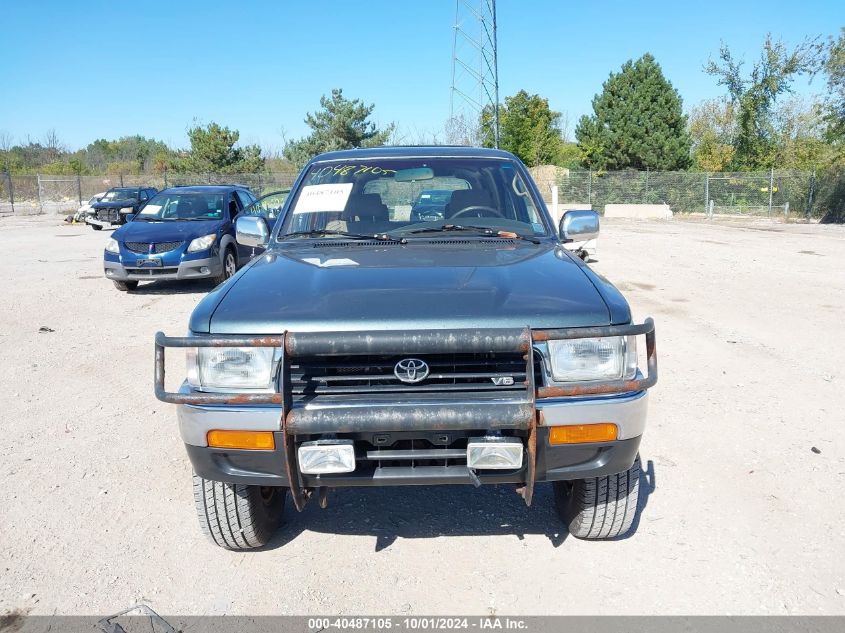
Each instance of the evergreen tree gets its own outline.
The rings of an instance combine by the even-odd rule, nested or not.
[[[551,110],[547,99],[537,94],[530,95],[524,90],[520,90],[516,95],[506,98],[499,111],[500,125],[500,148],[515,154],[529,167],[559,162],[562,146],[562,137],[559,125],[560,113]],[[482,113],[480,124],[483,131],[482,144],[486,147],[495,147],[492,107],[487,106]]]
[[[652,55],[647,53],[635,62],[627,61],[619,73],[612,73],[592,102],[594,114],[580,118],[575,132],[584,164],[595,168],[612,170],[633,169],[675,170],[688,168],[691,164],[690,151],[691,141],[686,129],[686,118],[682,111],[682,100],[677,91],[664,76],[660,67]]]
[[[393,123],[381,131],[369,119],[375,106],[365,104],[359,99],[350,100],[343,97],[341,89],[333,89],[331,97],[321,96],[320,103],[322,110],[306,115],[305,122],[312,130],[311,134],[305,138],[287,143],[284,149],[284,157],[300,167],[313,157],[322,152],[360,147],[372,147],[384,145],[394,130]]]
[[[187,155],[174,161],[174,168],[181,171],[192,172],[253,173],[263,170],[264,165],[260,148],[255,145],[235,148],[235,145],[239,139],[239,132],[212,122],[206,126],[196,125],[188,129],[188,135],[191,145],[191,150]]]

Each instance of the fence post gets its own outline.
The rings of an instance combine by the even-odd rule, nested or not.
[[[814,167],[810,179],[810,183],[808,195],[808,203],[807,205],[806,218],[808,222],[811,218],[812,211],[812,207],[814,200],[814,192],[816,181],[816,171]]]
[[[167,167],[165,164],[164,169],[164,188],[166,189],[168,188],[167,171]]]
[[[787,200],[784,205],[784,217],[787,218],[788,218],[789,210],[789,201]]]
[[[715,202],[712,200],[709,201],[708,210],[708,218],[712,220],[714,213]]]
[[[589,170],[588,191],[588,201],[590,205],[590,206],[592,210],[592,170],[590,166]]]
[[[709,193],[709,172],[705,176],[705,201],[704,199],[705,205],[705,213],[708,213],[708,210],[712,209]],[[710,217],[712,218],[712,214]]]
[[[771,217],[773,198],[774,173],[773,167],[771,167],[770,170],[769,198],[768,205],[768,217]]]
[[[80,208],[82,205],[82,200],[81,179],[81,175],[79,172],[77,175],[77,183],[78,197]]]
[[[258,178],[258,187],[256,192],[259,197],[261,196],[263,191],[262,186],[262,181],[261,174],[259,171]]]
[[[39,214],[43,213],[42,189],[41,182],[40,174],[37,174],[37,191],[39,210]]]
[[[120,177],[120,186],[122,187],[124,186],[124,182],[123,175],[121,172]]]
[[[8,184],[9,194],[12,211],[13,214],[15,214],[14,201],[14,195],[13,184],[10,171],[7,168],[6,173]]]

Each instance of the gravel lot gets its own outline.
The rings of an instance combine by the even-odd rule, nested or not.
[[[2,252],[0,338],[3,349],[0,442],[0,611],[16,609],[34,614],[109,614],[142,601],[163,614],[389,613],[394,614],[653,614],[845,614],[845,412],[845,227],[681,222],[605,222],[596,269],[625,291],[638,319],[651,315],[657,323],[661,380],[652,393],[649,424],[641,450],[644,468],[642,511],[634,536],[617,542],[583,542],[567,537],[553,513],[550,485],[539,485],[529,510],[511,489],[462,487],[346,490],[332,494],[327,511],[313,503],[300,515],[288,504],[288,521],[267,551],[244,554],[223,551],[202,538],[194,513],[189,464],[178,435],[173,408],[155,400],[152,391],[152,338],[156,329],[179,335],[208,285],[152,284],[125,295],[103,278],[100,252],[109,233],[63,224],[59,217],[0,218]]]

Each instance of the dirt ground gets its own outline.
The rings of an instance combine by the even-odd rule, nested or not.
[[[334,494],[326,511],[312,504],[300,515],[288,504],[288,520],[268,550],[256,553],[228,553],[203,539],[194,513],[189,463],[179,437],[173,408],[155,400],[152,390],[153,332],[184,333],[190,311],[209,286],[152,284],[126,295],[102,277],[101,252],[109,233],[63,224],[58,217],[0,218],[0,343],[3,351],[0,405],[0,612],[15,609],[34,614],[109,614],[143,601],[161,614],[550,614],[845,614],[845,364],[845,227],[673,222],[604,222],[595,268],[625,291],[638,320],[652,315],[656,322],[661,378],[651,397],[649,423],[641,449],[644,468],[642,510],[633,537],[614,542],[584,542],[568,537],[553,513],[550,485],[539,485],[530,510],[511,489],[462,487],[345,490]]]

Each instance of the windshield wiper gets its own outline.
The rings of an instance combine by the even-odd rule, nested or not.
[[[280,239],[285,239],[291,237],[318,237],[332,235],[336,235],[348,238],[360,240],[373,240],[389,242],[397,242],[403,244],[408,241],[403,238],[398,238],[392,237],[386,234],[374,234],[368,235],[335,230],[323,229],[314,229],[307,231],[298,231],[285,234],[279,236]]]
[[[446,232],[459,231],[470,231],[479,233],[485,236],[490,236],[504,238],[526,240],[538,245],[540,242],[537,238],[522,235],[515,232],[478,226],[468,225],[463,225],[447,224],[437,227],[430,227],[415,229],[407,232],[410,234]]]

